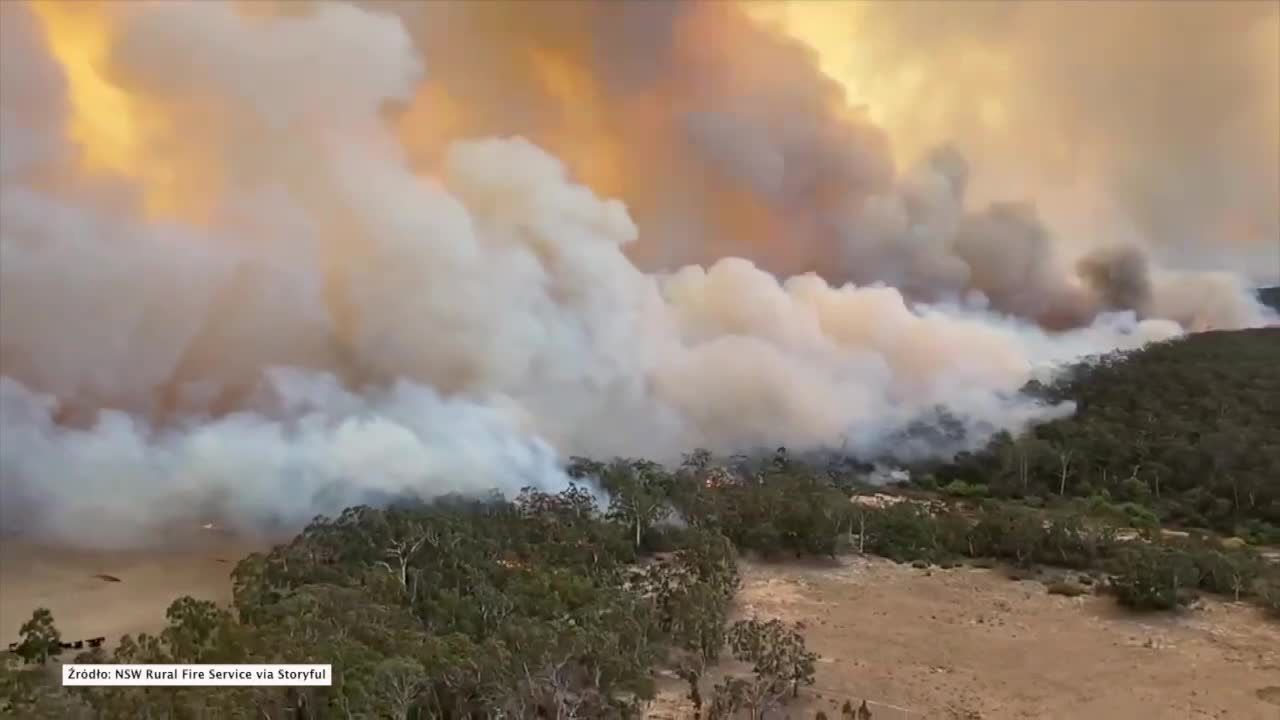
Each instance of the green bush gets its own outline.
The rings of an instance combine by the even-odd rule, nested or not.
[[[717,518],[716,526],[739,548],[771,556],[787,553],[797,556],[814,555],[832,557],[836,551],[838,537],[849,525],[850,503],[843,493],[811,477],[796,472],[762,478],[763,482],[753,482],[696,493],[707,515]]]
[[[1135,477],[1130,477],[1121,482],[1118,489],[1117,495],[1123,500],[1140,503],[1146,503],[1150,501],[1152,494],[1150,487],[1143,481]]]
[[[1037,559],[1047,564],[1078,569],[1088,568],[1114,553],[1116,545],[1113,528],[1105,526],[1095,529],[1087,528],[1079,516],[1060,516],[1054,518],[1044,526]]]
[[[1280,545],[1280,525],[1276,525],[1266,521],[1250,519],[1237,528],[1236,535],[1254,545]]]
[[[970,484],[960,480],[954,480],[941,489],[943,493],[950,496],[960,498],[980,498],[989,496],[989,489],[987,485],[983,484]]]
[[[1133,527],[1141,529],[1151,529],[1158,528],[1160,524],[1159,518],[1154,511],[1147,507],[1134,502],[1126,502],[1119,505],[1118,509]]]
[[[1022,568],[1036,561],[1044,536],[1044,525],[1038,513],[1022,507],[1001,504],[986,507],[970,532],[969,545],[973,555],[987,555],[1011,561]]]
[[[1200,575],[1194,560],[1187,554],[1177,549],[1148,545],[1137,545],[1123,550],[1118,559],[1117,572],[1111,581],[1110,588],[1122,605],[1137,610],[1171,610],[1187,605],[1195,596],[1191,593],[1200,584]]]
[[[1184,551],[1189,555],[1199,574],[1199,587],[1206,591],[1239,599],[1249,593],[1255,581],[1261,574],[1263,567],[1262,562],[1253,552],[1245,550],[1229,551],[1217,548],[1201,543],[1193,543],[1186,546]]]
[[[947,552],[940,540],[938,523],[927,510],[913,503],[903,502],[883,508],[866,511],[866,537],[864,541],[864,550],[900,562],[909,562],[920,560],[935,562],[946,556]]]

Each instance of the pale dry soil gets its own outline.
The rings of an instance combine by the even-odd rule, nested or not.
[[[125,633],[157,632],[165,626],[165,612],[172,601],[183,595],[225,603],[231,600],[230,573],[239,559],[260,547],[216,532],[191,533],[183,537],[156,538],[166,549],[108,551],[44,546],[13,538],[0,538],[0,650],[18,639],[18,630],[36,607],[49,607],[65,642],[104,636],[111,646]]]
[[[969,567],[922,570],[876,558],[848,557],[826,565],[773,565],[745,562],[737,613],[803,621],[809,648],[821,654],[814,687],[776,716],[811,719],[819,709],[836,719],[846,698],[871,700],[875,720],[906,718],[1090,718],[1096,720],[1179,719],[1280,720],[1280,626],[1249,605],[1212,600],[1180,615],[1136,615],[1120,609],[1112,598],[1089,595],[1075,598],[1049,595],[1040,581],[1010,581],[1003,572]],[[682,690],[679,681],[668,681],[652,717],[692,717],[677,699]]]
[[[1280,720],[1280,624],[1267,621],[1249,605],[1214,601],[1181,615],[1134,616],[1119,609],[1109,597],[1052,597],[1038,581],[1011,582],[1000,571],[969,568],[922,570],[873,558],[849,557],[829,564],[779,565],[745,562],[736,616],[756,615],[805,621],[808,645],[820,654],[816,684],[777,717],[811,718],[818,709],[837,719],[844,699],[871,700],[875,720],[906,718],[1028,718]],[[230,572],[240,557],[264,545],[208,532],[182,542],[170,542],[168,550],[108,551],[55,549],[10,539],[0,540],[0,642],[12,642],[35,606],[50,607],[66,641],[105,635],[111,644],[123,633],[156,632],[164,626],[164,612],[173,599],[184,594],[225,603],[231,599]],[[691,718],[679,680],[664,679],[663,694],[648,715],[654,718]],[[727,662],[722,670],[746,671]]]

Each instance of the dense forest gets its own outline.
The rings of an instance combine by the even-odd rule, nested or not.
[[[1201,333],[1134,351],[1092,358],[1073,366],[1048,384],[1033,383],[1026,391],[1049,402],[1074,401],[1076,413],[1038,426],[1022,436],[998,435],[983,451],[958,455],[953,461],[916,467],[913,475],[921,486],[969,496],[991,496],[1039,503],[1066,498],[1081,498],[1094,508],[1115,508],[1135,523],[1164,523],[1212,530],[1261,543],[1280,543],[1280,329]]]
[[[1254,545],[1275,541],[1280,515],[1280,330],[1201,335],[1080,363],[1050,382],[1027,388],[1048,402],[1074,401],[1078,413],[947,462],[915,466],[906,488],[876,487],[865,463],[853,458],[801,459],[782,449],[757,457],[718,458],[699,450],[674,469],[643,460],[572,460],[568,471],[579,483],[555,495],[529,489],[514,500],[492,497],[352,508],[336,518],[318,518],[289,543],[244,559],[233,569],[234,601],[229,609],[186,597],[172,603],[166,629],[81,653],[78,662],[333,663],[333,687],[181,688],[61,688],[50,660],[65,655],[54,617],[39,608],[20,630],[21,641],[0,673],[0,713],[25,718],[636,718],[654,695],[659,671],[681,679],[701,718],[781,717],[788,702],[813,682],[817,657],[805,648],[803,628],[768,618],[734,618],[733,603],[741,554],[776,560],[862,552],[920,565],[998,561],[1028,576],[1044,565],[1062,569],[1045,576],[1047,593],[1105,592],[1134,610],[1177,610],[1206,592],[1260,604],[1280,618],[1280,575]],[[714,670],[718,661],[732,657],[750,671],[730,676]],[[870,717],[855,699],[845,706],[848,717]],[[1162,533],[1161,524],[1192,528],[1186,533]]]
[[[654,693],[654,669],[661,664],[687,680],[690,692],[709,718],[727,718],[744,709],[757,717],[812,683],[815,656],[806,650],[799,628],[761,617],[729,623],[729,608],[738,580],[734,548],[720,532],[698,528],[654,528],[660,518],[647,506],[651,465],[636,463],[610,468],[618,499],[602,512],[591,492],[576,486],[554,496],[529,490],[514,501],[446,499],[427,505],[351,508],[335,519],[318,519],[288,544],[243,559],[234,570],[234,604],[229,610],[191,598],[178,599],[168,611],[169,626],[157,636],[124,637],[110,654],[99,648],[78,655],[77,662],[333,663],[335,684],[328,688],[95,688],[72,694],[40,667],[59,649],[60,638],[50,613],[39,609],[24,627],[16,654],[36,669],[7,668],[2,683],[8,711],[27,718],[274,718],[371,717],[418,718],[634,717]],[[751,665],[753,673],[704,687],[703,671],[725,653]]]

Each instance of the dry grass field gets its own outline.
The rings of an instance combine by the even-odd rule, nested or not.
[[[1136,616],[1121,610],[1107,597],[1068,598],[1048,594],[1040,581],[1012,581],[999,571],[969,568],[923,570],[872,558],[849,557],[829,564],[745,564],[736,614],[774,616],[806,622],[809,647],[821,654],[816,685],[784,711],[794,718],[811,718],[819,709],[836,718],[845,699],[870,699],[876,720],[915,718],[1090,718],[1094,720],[1275,720],[1280,717],[1280,624],[1266,622],[1253,607],[1213,600],[1180,616]],[[230,597],[229,574],[237,558],[256,548],[233,538],[209,533],[167,551],[94,552],[47,548],[11,540],[0,543],[0,625],[5,643],[16,640],[17,628],[36,605],[50,607],[67,640],[159,630],[171,599],[183,594],[226,602]],[[667,679],[649,714],[653,718],[691,718],[679,681]]]
[[[836,718],[845,699],[869,699],[876,720],[927,718],[1146,720],[1277,720],[1280,716],[1280,624],[1266,621],[1253,606],[1212,600],[1181,616],[1161,615],[1137,616],[1120,609],[1111,598],[1092,596],[1069,598],[1048,594],[1040,581],[1010,581],[1002,571],[967,568],[922,570],[876,558],[851,557],[826,565],[744,563],[738,615],[773,616],[806,622],[808,646],[820,654],[815,688],[783,711],[793,718],[812,718],[819,709]],[[692,717],[680,699],[681,683],[672,680],[650,715],[655,718]]]

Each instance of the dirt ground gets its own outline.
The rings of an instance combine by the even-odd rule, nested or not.
[[[221,602],[231,601],[230,573],[238,559],[258,548],[217,533],[206,533],[202,537],[186,538],[168,550],[128,551],[73,550],[41,546],[11,538],[0,540],[0,640],[5,646],[17,640],[19,628],[39,605],[50,609],[65,642],[104,636],[113,644],[123,633],[158,632],[164,625],[164,612],[173,600],[185,594]]]
[[[852,557],[824,565],[770,565],[745,562],[737,615],[773,616],[806,622],[809,647],[820,654],[816,684],[779,715],[811,719],[819,709],[836,719],[845,699],[870,700],[874,720],[1045,718],[1108,720],[1280,720],[1280,624],[1267,622],[1248,605],[1213,601],[1181,616],[1134,616],[1120,610],[1109,597],[1053,597],[1039,581],[1010,581],[1000,571],[969,568],[920,570],[878,559]],[[230,598],[229,574],[238,558],[257,548],[236,539],[213,535],[164,552],[97,552],[57,550],[7,540],[0,542],[0,642],[12,642],[34,606],[48,606],[67,640],[159,630],[169,602],[183,594],[225,602]],[[667,679],[649,718],[691,718],[678,680]]]
[[[814,689],[778,715],[812,719],[818,709],[837,719],[845,699],[869,699],[875,720],[930,718],[1089,718],[1093,720],[1177,719],[1280,720],[1280,624],[1266,621],[1248,605],[1213,601],[1181,616],[1135,616],[1120,609],[1111,598],[1092,596],[1073,598],[1049,595],[1040,581],[1011,581],[1001,571],[968,568],[921,570],[879,559],[851,557],[825,566],[745,564],[738,614],[778,617],[806,622],[808,647],[821,655]],[[651,716],[655,718],[692,717],[675,699],[682,690],[673,680]]]

